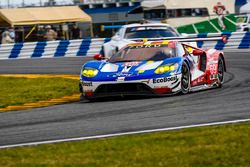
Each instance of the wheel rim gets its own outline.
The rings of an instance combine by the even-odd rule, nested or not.
[[[218,67],[218,78],[221,83],[223,82],[224,78],[224,68],[223,61],[219,60]]]
[[[183,91],[184,90],[188,90],[189,88],[189,70],[187,66],[185,65],[183,65],[182,70],[182,81],[181,82]]]

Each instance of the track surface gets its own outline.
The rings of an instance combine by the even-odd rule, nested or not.
[[[210,90],[188,94],[183,96],[178,95],[174,96],[157,98],[131,99],[116,100],[91,103],[87,102],[83,103],[78,102],[74,103],[29,110],[0,113],[0,146],[6,145],[40,141],[99,135],[124,132],[142,130],[190,125],[197,124],[250,118],[250,53],[225,53],[227,66],[226,81],[223,88]],[[81,66],[81,62],[85,60],[81,58],[61,58],[59,59],[15,60],[4,60],[0,61],[0,73],[69,73],[78,74]]]

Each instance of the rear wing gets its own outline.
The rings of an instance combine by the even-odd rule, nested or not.
[[[158,38],[152,38],[144,39],[146,38],[141,38],[129,39],[132,41],[139,42],[152,41],[156,41],[167,40],[179,42],[191,42],[208,41],[222,41],[223,43],[227,43],[227,36],[225,35],[218,37],[212,37],[202,38],[186,37],[174,37]]]

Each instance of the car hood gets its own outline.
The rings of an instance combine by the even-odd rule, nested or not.
[[[163,75],[165,76],[166,74],[155,74],[154,72],[157,67],[168,64],[174,64],[178,63],[179,65],[182,60],[179,56],[175,58],[171,58],[159,61],[139,61],[123,62],[119,62],[111,63],[107,61],[93,61],[87,62],[84,66],[83,64],[83,68],[89,68],[96,69],[98,70],[98,74],[94,77],[89,78],[82,75],[81,74],[81,79],[87,81],[113,81],[124,80],[129,81],[133,80],[146,79],[161,77]]]

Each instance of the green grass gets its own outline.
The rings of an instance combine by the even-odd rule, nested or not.
[[[62,167],[69,166],[80,167],[84,166],[91,167],[117,167],[121,166],[128,167],[156,167],[154,166],[171,167],[249,167],[250,163],[250,123],[219,126],[195,128],[176,131],[164,132],[148,134],[133,135],[103,139],[74,142],[68,142],[57,144],[53,144],[30,147],[24,147],[0,150],[0,166],[7,167],[18,166],[16,167],[43,166]]]
[[[0,77],[0,108],[4,108],[8,106],[19,105],[26,103],[34,102],[56,98],[58,98],[67,95],[71,95],[74,93],[78,92],[78,81],[76,80],[60,78],[43,78],[29,79],[25,78],[5,77]]]

